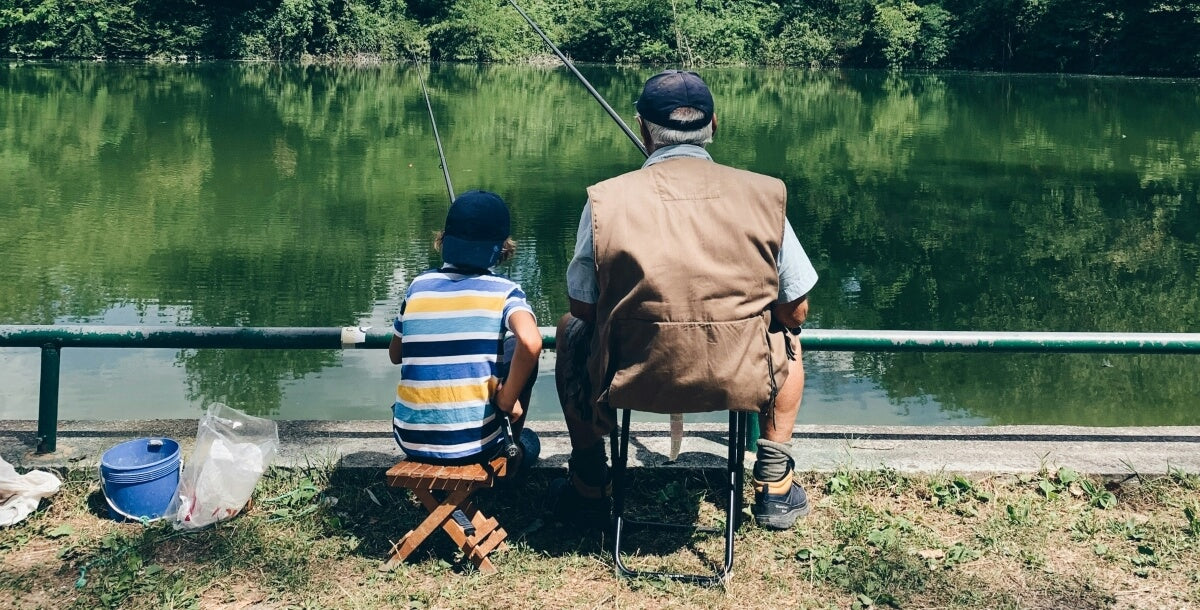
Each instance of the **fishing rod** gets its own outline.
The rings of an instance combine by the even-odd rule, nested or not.
[[[531,27],[541,38],[550,49],[577,78],[581,83],[625,133],[625,134],[643,154],[648,157],[649,153],[639,138],[612,108],[601,95],[577,69],[573,64],[557,47],[542,30],[525,12],[514,0],[507,0],[527,22]]]
[[[649,158],[649,153],[642,142],[573,64],[557,47],[542,30],[522,9],[514,0],[507,0],[511,4],[571,72],[578,78],[581,83],[625,133],[643,155]],[[683,433],[683,414],[673,412],[670,416],[670,441],[669,458],[671,462],[677,459],[681,448]],[[614,444],[614,455],[616,449]]]
[[[420,68],[420,62],[415,62],[419,73],[421,86],[430,119],[447,190],[451,205],[455,202],[455,195],[450,177],[442,143],[440,137],[425,81],[425,77]],[[510,417],[502,413],[502,423],[507,439],[503,447],[504,453],[510,460],[516,458],[520,451],[514,438],[512,430]],[[461,510],[455,510],[452,516],[459,525],[473,533],[474,527]]]
[[[450,201],[453,203],[455,196],[448,169],[448,165],[445,158],[443,147],[438,130],[434,113],[431,104],[430,99],[425,82],[425,77],[421,70],[419,62],[415,62],[417,66],[421,87],[427,107],[438,152],[441,167]]]

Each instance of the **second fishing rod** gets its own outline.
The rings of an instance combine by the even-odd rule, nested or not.
[[[455,198],[455,193],[452,184],[445,156],[429,94],[426,86],[424,74],[419,64],[414,57],[414,63],[418,71],[418,77],[428,112],[437,148],[439,158],[440,166],[442,170],[449,199],[452,205]]]
[[[453,206],[456,197],[451,180],[443,146],[437,126],[436,118],[425,81],[425,77],[418,62],[414,61],[417,68],[423,96],[425,100],[438,153],[440,165],[442,170],[450,205]],[[521,453],[514,438],[511,421],[508,416],[500,413],[506,439],[503,449],[504,453],[510,460],[515,458]],[[454,518],[462,524],[465,517],[461,517],[461,511],[455,511]],[[495,397],[491,399],[494,405]],[[471,525],[468,520],[466,525]],[[474,530],[473,526],[469,529]]]
[[[566,68],[573,74],[613,120],[618,124],[625,134],[644,156],[648,157],[649,153],[637,134],[626,124],[611,106],[574,65],[558,48],[549,38],[532,18],[513,0],[507,0],[513,7],[539,36],[547,46],[563,63]]]

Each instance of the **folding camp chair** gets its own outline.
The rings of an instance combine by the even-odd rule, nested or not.
[[[469,497],[479,489],[493,487],[498,478],[505,476],[508,460],[503,455],[487,463],[458,466],[442,466],[402,460],[386,472],[388,486],[410,489],[429,513],[426,519],[393,544],[389,559],[379,567],[382,571],[390,570],[408,558],[425,539],[440,527],[455,542],[465,555],[482,573],[491,574],[497,571],[487,555],[493,551],[503,550],[507,534],[494,518],[487,517],[473,505]],[[435,497],[435,491],[440,491],[441,501]]]
[[[741,519],[744,459],[748,413],[729,411],[728,457],[726,472],[728,487],[725,505],[725,550],[723,567],[711,575],[639,571],[629,569],[623,562],[620,554],[626,526],[650,527],[711,532],[721,531],[713,528],[700,528],[693,524],[664,523],[626,519],[624,515],[629,437],[630,410],[624,409],[622,413],[622,422],[618,429],[614,429],[611,436],[613,460],[612,476],[613,492],[613,555],[617,573],[629,577],[658,577],[704,585],[715,585],[724,582],[731,573],[734,554],[734,534]]]

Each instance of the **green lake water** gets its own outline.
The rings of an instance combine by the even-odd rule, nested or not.
[[[218,63],[181,65],[12,63],[0,65],[0,324],[389,326],[409,278],[438,262],[429,242],[444,218],[447,199],[417,70],[403,65],[348,67]],[[812,295],[810,326],[824,328],[940,330],[1198,332],[1200,325],[1200,89],[1199,81],[1053,76],[704,69],[715,96],[720,129],[710,151],[720,162],[781,177],[789,188],[789,216],[821,277]],[[455,188],[495,190],[511,202],[519,253],[504,271],[523,284],[542,326],[551,325],[566,307],[564,275],[587,185],[639,166],[642,156],[572,77],[562,68],[434,65],[428,81]],[[800,423],[1200,425],[1200,357],[1136,356],[813,353],[805,354],[808,376]],[[283,419],[387,419],[397,373],[382,350],[312,351],[69,349],[63,351],[60,414],[63,419],[194,417],[213,400]],[[39,355],[37,349],[0,349],[0,419],[35,419]],[[629,123],[640,84],[656,69],[583,66],[583,72]],[[533,407],[536,419],[559,419],[551,376],[541,375]]]

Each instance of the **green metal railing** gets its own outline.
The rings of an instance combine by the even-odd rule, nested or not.
[[[56,451],[60,365],[62,348],[299,349],[387,348],[391,337],[391,329],[284,327],[170,327],[55,325],[50,326],[0,325],[0,347],[28,347],[41,349],[37,453],[47,453]],[[802,349],[811,351],[938,352],[1117,353],[1134,354],[1200,354],[1200,333],[1092,333],[837,330],[809,329],[801,337]],[[546,349],[554,349],[554,328],[542,327],[543,344]]]

